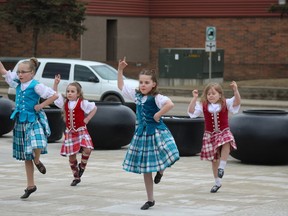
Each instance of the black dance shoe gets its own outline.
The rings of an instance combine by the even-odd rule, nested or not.
[[[82,181],[80,180],[82,179],[74,179],[70,185],[71,186],[75,186]]]
[[[79,169],[78,174],[80,179],[83,174],[84,172],[84,169],[81,168],[80,163],[78,165],[78,171]]]
[[[36,166],[40,173],[45,174],[46,174],[46,169],[43,163],[40,161],[39,162],[37,165],[34,160],[35,167]]]
[[[156,176],[155,174],[154,183],[156,184],[160,183],[161,179],[163,175],[164,174],[162,174],[159,172],[157,172]]]
[[[25,199],[29,197],[31,193],[35,192],[37,189],[37,187],[35,186],[29,189],[28,190],[28,186],[24,191],[26,192],[19,198],[24,199]]]
[[[218,168],[218,177],[221,178],[224,176],[224,169]]]
[[[215,185],[211,188],[210,192],[212,193],[216,193],[221,187],[221,185],[219,186]]]
[[[153,201],[147,201],[141,208],[141,210],[146,210],[155,205],[155,201],[151,202]]]

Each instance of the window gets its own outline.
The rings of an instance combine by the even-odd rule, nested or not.
[[[88,67],[80,65],[75,65],[74,72],[74,80],[77,81],[87,81],[85,82],[91,81],[89,82],[94,81],[98,80],[98,79],[95,75]]]
[[[96,73],[102,78],[108,80],[117,80],[117,75],[118,75],[117,71],[113,68],[107,65],[99,65],[97,66],[91,66]]]
[[[55,77],[55,75],[60,74],[62,80],[67,80],[69,79],[69,75],[71,66],[70,64],[58,63],[47,63],[44,68],[42,76],[44,78],[50,78],[54,79]]]

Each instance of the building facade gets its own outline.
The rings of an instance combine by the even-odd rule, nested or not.
[[[288,78],[288,17],[280,18],[280,14],[268,12],[271,4],[278,4],[278,0],[205,0],[201,1],[195,0],[181,0],[177,1],[167,0],[101,0],[89,0],[87,7],[85,25],[88,29],[78,42],[60,35],[41,35],[38,48],[40,57],[57,57],[78,58],[101,61],[117,66],[118,59],[126,55],[129,65],[128,74],[132,77],[137,77],[138,73],[143,67],[158,68],[159,56],[159,50],[165,48],[178,48],[205,49],[206,26],[213,26],[217,28],[216,47],[224,50],[224,71],[223,76],[224,80],[266,79],[275,78]],[[25,57],[31,56],[32,40],[28,30],[19,35],[13,27],[5,25],[0,30],[0,56]]]

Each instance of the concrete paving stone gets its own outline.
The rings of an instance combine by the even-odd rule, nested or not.
[[[127,146],[117,150],[94,150],[88,162],[87,168],[83,175],[81,183],[75,187],[69,186],[73,178],[68,162],[68,158],[60,156],[61,140],[54,143],[49,143],[48,154],[40,156],[47,169],[47,173],[43,175],[35,168],[35,179],[38,190],[25,200],[20,199],[26,186],[26,177],[24,167],[24,162],[16,161],[12,156],[12,132],[0,137],[0,216],[6,216],[19,215],[24,216],[39,215],[44,216],[65,215],[106,216],[132,216],[136,215],[165,216],[219,216],[252,216],[256,215],[269,216],[286,216],[288,211],[288,165],[270,166],[244,164],[230,156],[223,179],[222,186],[217,193],[211,195],[210,190],[214,183],[210,162],[199,160],[199,156],[183,157],[164,173],[161,183],[154,186],[155,206],[146,211],[139,210],[146,200],[146,194],[142,175],[125,172],[122,168],[122,163],[126,153]]]

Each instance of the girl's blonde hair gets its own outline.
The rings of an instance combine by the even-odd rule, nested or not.
[[[38,58],[32,57],[28,60],[24,60],[26,61],[21,62],[21,64],[26,64],[28,65],[30,70],[35,74],[36,72],[37,67],[39,66],[39,63],[37,59]]]
[[[222,105],[225,105],[225,100],[224,93],[223,89],[221,85],[217,83],[208,83],[205,87],[202,94],[201,98],[201,102],[204,103],[208,103],[207,95],[209,90],[213,88],[214,89],[219,93],[221,97],[220,98],[218,102]]]
[[[80,99],[84,99],[84,95],[82,89],[82,85],[81,87],[80,83],[77,82],[73,82],[71,83],[66,87],[69,88],[67,87],[72,86],[76,87],[77,93],[79,93],[79,97]]]
[[[140,75],[144,75],[151,76],[151,80],[156,83],[155,87],[153,87],[151,91],[150,90],[149,95],[155,96],[156,95],[159,93],[158,86],[158,81],[156,75],[156,71],[153,69],[144,69],[139,73],[139,77]],[[137,92],[140,92],[140,90],[137,90]]]

